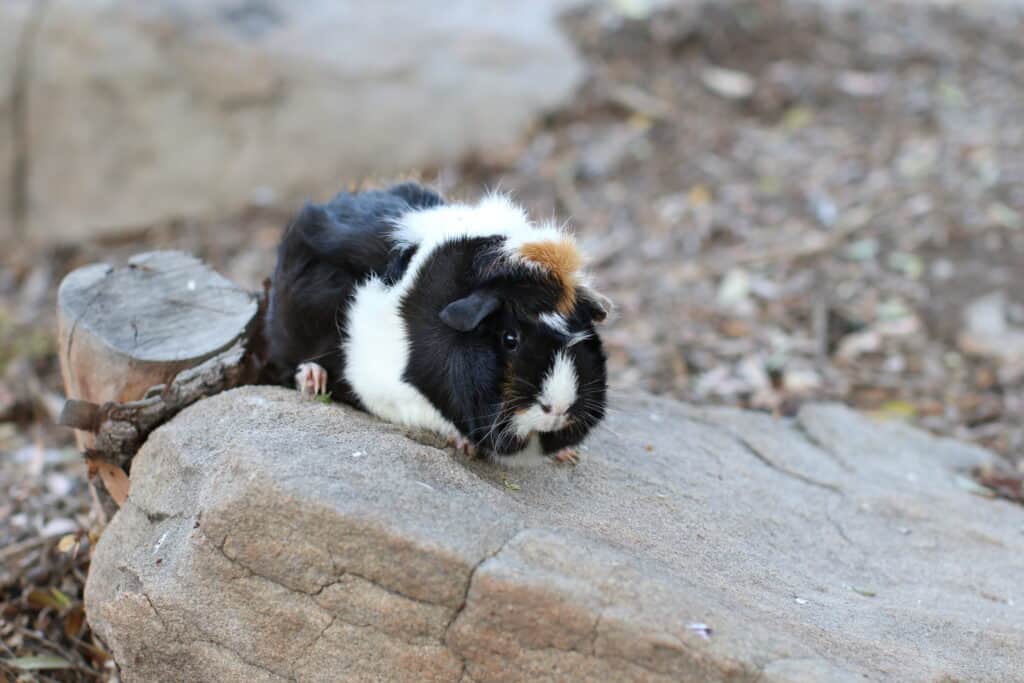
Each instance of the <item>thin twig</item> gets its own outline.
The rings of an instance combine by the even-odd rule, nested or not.
[[[56,539],[56,536],[37,536],[8,546],[0,550],[0,560],[7,560],[28,551],[32,550]]]

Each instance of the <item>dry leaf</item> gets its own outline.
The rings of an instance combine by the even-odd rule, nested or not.
[[[996,492],[989,488],[980,484],[973,479],[962,475],[956,475],[954,480],[958,487],[970,493],[986,498],[993,498],[997,496]]]
[[[729,99],[743,99],[751,96],[755,92],[756,82],[749,74],[735,70],[713,67],[706,67],[701,74],[701,80],[706,87],[717,95]]]
[[[94,471],[100,476],[106,488],[119,507],[124,505],[129,493],[129,480],[127,474],[119,467],[110,463],[91,457],[88,461],[90,473]]]
[[[51,594],[53,595],[54,599],[60,608],[65,608],[71,606],[73,602],[71,598],[57,588],[51,588]]]
[[[69,638],[77,638],[81,632],[84,625],[85,618],[84,609],[80,606],[76,606],[70,610],[64,618],[63,626],[65,635]]]
[[[975,468],[973,474],[978,483],[1000,496],[1009,500],[1024,504],[1024,474],[1020,474],[1003,470],[999,470],[990,466]]]
[[[56,655],[40,655],[34,656],[21,657],[5,661],[5,663],[13,667],[24,671],[43,670],[65,669],[74,668],[73,664],[65,659]]]
[[[63,606],[57,598],[51,593],[47,591],[39,589],[33,589],[27,594],[26,599],[31,606],[38,608],[52,608],[58,610]]]
[[[61,538],[57,545],[58,552],[66,553],[72,550],[77,543],[77,534],[67,534]]]

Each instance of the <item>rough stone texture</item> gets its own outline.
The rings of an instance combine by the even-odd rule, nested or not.
[[[1024,508],[973,496],[958,482],[956,470],[989,460],[988,453],[890,423],[876,423],[836,405],[808,405],[794,422],[726,409],[697,409],[646,396],[631,397],[589,444],[580,467],[513,470],[459,459],[345,407],[301,401],[293,391],[246,387],[200,402],[154,433],[133,464],[131,498],[99,541],[85,595],[91,624],[113,649],[126,680],[475,680],[715,681],[1012,680],[1024,669]],[[712,628],[706,639],[695,623]]]
[[[328,197],[343,182],[452,160],[472,150],[513,144],[536,114],[556,106],[574,91],[582,76],[582,64],[556,22],[560,11],[572,3],[565,0],[493,0],[447,4],[442,12],[429,0],[367,2],[324,0],[296,3],[283,0],[182,0],[142,4],[125,0],[51,0],[37,3],[46,16],[33,40],[33,72],[27,89],[27,143],[31,162],[27,179],[25,231],[33,237],[70,238],[173,218],[235,210],[257,197],[285,201]],[[0,2],[0,75],[11,62],[4,46],[19,39],[24,22],[11,20],[25,0]],[[10,88],[0,90],[0,130],[8,134]],[[0,187],[0,201],[9,201],[10,184]]]

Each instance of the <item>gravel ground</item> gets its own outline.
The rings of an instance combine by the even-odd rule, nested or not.
[[[987,2],[953,5],[866,3],[826,12],[816,3],[763,0],[696,4],[634,18],[635,3],[573,15],[566,22],[592,68],[592,77],[573,104],[537,125],[524,145],[422,175],[456,197],[477,197],[485,187],[510,191],[538,216],[568,217],[592,259],[598,282],[619,306],[606,331],[614,389],[640,388],[689,400],[739,405],[788,415],[808,399],[833,399],[989,447],[1006,457],[1002,471],[978,473],[980,494],[1020,498],[1024,458],[1024,18]],[[268,273],[286,210],[261,208],[216,224],[179,223],[155,226],[116,241],[43,249],[17,244],[0,258],[0,600],[0,674],[45,680],[107,679],[115,673],[81,619],[81,583],[96,530],[80,463],[67,433],[51,425],[60,401],[60,382],[53,349],[55,288],[62,275],[75,266],[151,248],[176,247],[198,252],[231,278],[255,288]],[[2,662],[25,656],[59,657],[71,668],[25,672]]]

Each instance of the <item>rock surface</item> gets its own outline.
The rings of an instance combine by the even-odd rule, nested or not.
[[[1012,680],[1024,669],[1024,508],[971,495],[956,472],[989,459],[988,453],[828,405],[807,405],[794,422],[727,409],[701,409],[638,395],[589,441],[580,467],[513,470],[461,460],[345,407],[303,401],[286,389],[248,387],[204,400],[156,431],[133,463],[131,497],[98,542],[85,595],[90,622],[112,649],[127,681],[161,680],[710,681]]]
[[[462,2],[439,11],[429,0],[365,2],[325,0],[296,3],[279,0],[182,0],[140,4],[123,0],[53,0],[35,4],[45,16],[28,40],[32,57],[19,136],[24,138],[29,159],[22,185],[27,211],[20,228],[32,237],[71,238],[170,219],[236,210],[255,200],[327,199],[343,182],[450,161],[473,150],[500,148],[516,141],[535,116],[568,98],[582,78],[582,64],[557,23],[559,12],[572,3],[541,0]],[[11,87],[2,87],[15,62],[8,49],[25,35],[27,0],[0,2],[0,136],[13,130]],[[0,206],[12,201],[12,183],[0,185]],[[2,158],[1,180],[10,173],[11,159]],[[0,230],[10,223],[10,209],[0,219]]]

